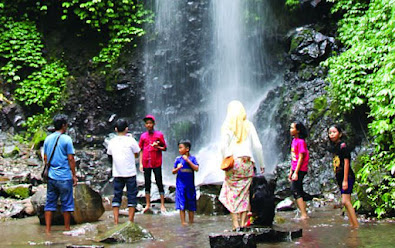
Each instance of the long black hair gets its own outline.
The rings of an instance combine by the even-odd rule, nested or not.
[[[299,138],[304,139],[306,139],[308,137],[308,133],[307,129],[304,125],[303,123],[296,121],[297,122],[293,122],[295,123],[295,127],[299,132]]]

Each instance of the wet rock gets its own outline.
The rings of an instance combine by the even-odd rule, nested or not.
[[[119,225],[111,229],[105,233],[96,238],[96,241],[100,242],[109,243],[131,243],[143,240],[147,240],[154,239],[154,238],[151,233],[147,230],[138,225],[138,224],[128,221],[128,222]]]
[[[36,214],[35,210],[34,209],[32,202],[31,204],[31,200],[29,197],[28,199],[22,200],[21,203],[22,203],[24,207],[24,211],[26,214],[27,215],[32,216]]]
[[[277,204],[276,209],[278,211],[290,211],[295,210],[294,201],[289,197],[285,199],[284,200]]]
[[[244,228],[237,232],[231,232],[219,234],[213,234],[209,236],[210,242],[210,247],[220,248],[237,247],[257,247],[256,245],[259,243],[265,243],[287,241],[292,241],[292,239],[298,238],[302,236],[302,229],[296,228],[286,228],[278,226],[274,226],[271,228]]]
[[[254,235],[250,233],[244,233],[230,232],[232,233],[218,234],[210,235],[209,237],[210,243],[210,247],[213,248],[227,248],[231,247],[250,248],[257,248],[256,243]]]
[[[4,130],[5,130],[9,128],[13,128],[14,130],[19,131],[24,130],[23,124],[25,123],[25,120],[22,108],[18,105],[14,103],[15,104],[11,104],[7,105],[1,109],[2,114],[4,115],[6,120],[4,124]]]
[[[97,234],[98,230],[97,231],[97,226],[89,223],[87,223],[77,228],[73,228],[72,230],[68,231],[64,231],[63,234],[69,236],[74,236],[72,237],[79,236],[80,236],[88,234],[88,233],[93,235]]]
[[[311,28],[307,27],[300,27],[290,32],[289,36],[291,40],[290,48],[289,53],[292,61],[297,64],[308,63],[306,64],[317,63],[321,61],[328,57],[330,53],[335,47],[335,41],[333,37],[328,37],[317,31]]]
[[[21,218],[25,217],[24,212],[24,205],[21,203],[13,203],[9,209],[6,211],[9,213],[5,214],[13,218]]]
[[[67,245],[66,248],[104,248],[104,246],[96,245]]]
[[[229,212],[218,199],[219,194],[221,187],[222,186],[214,185],[205,185],[200,187],[200,196],[197,202],[197,214],[214,215],[219,215],[228,214]]]
[[[88,185],[82,183],[78,183],[74,191],[74,196],[75,210],[73,214],[74,219],[77,224],[96,221],[101,217],[105,210],[102,203],[102,199],[100,194],[91,189]]]

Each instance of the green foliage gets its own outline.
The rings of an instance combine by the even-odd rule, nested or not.
[[[301,4],[299,0],[286,0],[285,6],[287,6],[285,7],[291,11],[294,11],[298,9],[299,9]]]
[[[19,83],[19,87],[15,91],[15,98],[26,106],[32,105],[36,105],[40,107],[48,107],[58,105],[60,100],[62,91],[65,86],[65,79],[68,74],[66,67],[59,62],[55,62],[50,64],[46,64],[40,71],[36,71],[34,72],[21,82]]]
[[[362,0],[330,0],[335,3],[332,11],[342,13],[343,17],[339,22],[339,40],[343,43],[347,50],[339,55],[329,58],[324,64],[329,67],[329,80],[331,84],[330,93],[333,99],[333,104],[338,106],[339,111],[350,112],[364,104],[370,108],[369,116],[372,120],[369,126],[369,132],[374,141],[375,149],[374,153],[365,157],[364,166],[356,173],[360,183],[367,186],[367,193],[371,205],[375,207],[375,213],[379,217],[395,211],[395,193],[393,189],[395,182],[394,176],[395,168],[395,110],[395,0],[374,0],[370,1]],[[379,185],[372,177],[378,172],[382,178]]]
[[[103,65],[106,67],[111,67],[117,60],[123,47],[133,41],[134,37],[138,37],[144,35],[145,32],[141,26],[144,22],[152,22],[152,12],[145,10],[143,4],[133,0],[106,1],[98,0],[83,1],[81,0],[67,0],[62,2],[63,14],[61,18],[63,20],[67,20],[70,14],[73,13],[79,17],[84,22],[99,32],[104,33],[109,36],[108,44],[104,45],[98,56],[93,58],[93,63],[97,65]]]
[[[62,107],[60,102],[63,95],[63,91],[66,85],[65,81],[68,74],[66,67],[60,62],[55,62],[50,64],[46,64],[41,71],[37,71],[33,73],[20,83],[19,87],[15,91],[15,98],[20,102],[26,106],[33,106],[40,109],[38,113],[28,118],[26,124],[28,131],[28,137],[35,134],[42,127],[51,123],[51,116],[60,110]]]
[[[41,40],[41,36],[38,32],[34,23],[29,21],[25,21],[17,22],[12,20],[11,18],[7,19],[3,15],[0,19],[2,23],[0,26],[0,75],[9,83],[22,80],[27,70],[33,70],[40,67],[46,63],[41,51],[43,47]]]

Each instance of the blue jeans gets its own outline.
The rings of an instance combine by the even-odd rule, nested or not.
[[[73,188],[73,180],[55,180],[50,178],[48,179],[47,188],[47,193],[46,204],[44,210],[47,211],[55,211],[57,210],[57,206],[58,198],[60,198],[62,208],[62,212],[72,212],[74,211]]]
[[[127,190],[128,207],[136,207],[137,203],[137,194],[138,190],[137,187],[136,176],[131,176],[133,177],[115,177],[114,180],[114,197],[112,202],[112,206],[114,207],[118,207],[120,206],[122,201],[123,189],[126,184]]]

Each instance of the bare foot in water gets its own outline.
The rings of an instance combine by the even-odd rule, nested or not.
[[[145,213],[150,210],[150,206],[147,205],[145,208],[143,208],[142,212]]]
[[[305,220],[309,219],[309,216],[302,216],[298,219],[303,220]]]
[[[161,211],[162,213],[166,213],[167,211],[165,207],[166,206],[161,206]]]

